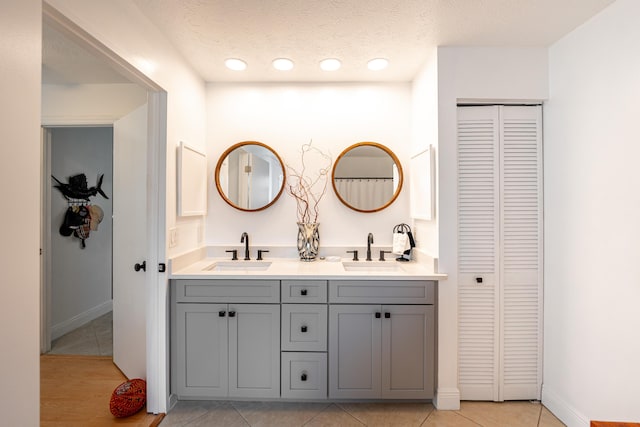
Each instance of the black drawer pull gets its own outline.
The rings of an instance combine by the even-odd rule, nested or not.
[[[301,332],[306,333],[307,331],[307,327],[306,325],[302,325],[301,328]]]
[[[301,381],[307,381],[307,375],[306,373],[302,373],[301,376]]]
[[[235,311],[229,311],[229,317],[235,317],[236,313]]]
[[[376,312],[375,314],[375,318],[381,318],[381,314],[380,312]]]
[[[302,289],[300,292],[300,293],[302,296],[306,296],[307,294],[307,289]]]
[[[481,277],[476,277],[475,279],[478,284],[483,283],[483,278]]]
[[[384,317],[388,319],[389,317],[390,319],[390,314],[389,312],[385,312],[385,316]]]
[[[220,311],[219,312],[219,317],[225,317],[226,313],[226,311],[222,310]]]

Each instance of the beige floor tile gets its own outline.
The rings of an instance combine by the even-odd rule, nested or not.
[[[480,425],[468,419],[454,411],[440,411],[434,410],[423,424],[421,427],[477,427]]]
[[[368,426],[420,426],[434,409],[432,403],[401,403],[386,402],[382,403],[340,403],[337,405],[356,418],[361,422]]]
[[[327,408],[304,425],[304,427],[363,427],[362,423],[339,407],[334,404],[330,404]]]
[[[174,427],[183,426],[187,423],[193,421],[206,414],[209,409],[213,409],[213,405],[209,402],[205,401],[179,401],[167,414],[161,422],[161,427]],[[231,406],[228,403],[227,406]]]
[[[540,416],[542,405],[537,402],[518,401],[516,402],[472,402],[466,401],[461,403],[461,409],[457,412],[467,418],[475,422],[484,426],[499,427],[536,427]]]
[[[207,412],[194,420],[188,422],[183,425],[185,427],[246,427],[250,426],[247,422],[229,402],[214,402],[207,407]],[[160,427],[164,427],[161,423]]]
[[[556,417],[545,407],[543,405],[542,409],[540,419],[538,426],[541,427],[564,427],[567,426],[563,423]]]
[[[284,427],[286,426],[299,427],[306,423],[328,407],[329,403],[321,403],[307,402],[296,403],[290,402],[233,402],[232,405],[251,426],[257,426],[264,427],[271,426]]]
[[[99,351],[98,342],[94,332],[90,325],[84,325],[84,326],[76,329],[53,341],[52,346],[51,354],[67,354],[90,355],[99,355]]]

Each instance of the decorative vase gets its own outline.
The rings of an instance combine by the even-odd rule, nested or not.
[[[318,228],[320,223],[302,223],[298,222],[297,248],[299,253],[300,259],[303,261],[314,261],[318,255],[319,251],[319,244],[320,238]]]

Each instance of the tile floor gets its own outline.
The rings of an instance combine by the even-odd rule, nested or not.
[[[360,426],[483,427],[561,427],[565,425],[538,402],[462,402],[459,411],[438,411],[429,403],[319,403],[207,401],[180,401],[165,417],[159,427],[244,426],[282,427],[293,426],[334,426],[341,427]],[[112,314],[111,312],[55,340],[50,354],[72,354],[106,356],[112,356]]]
[[[498,403],[490,402],[462,402],[460,411],[438,411],[429,403],[316,403],[205,401],[180,401],[166,416],[159,427],[248,426],[278,427],[299,426],[311,427],[318,426],[336,426],[340,427],[365,426],[478,427],[561,427],[565,425],[538,402],[527,402],[523,401]]]
[[[113,338],[112,329],[112,311],[102,316],[60,337],[52,342],[52,348],[49,354],[69,354],[82,355],[113,356],[112,345]]]

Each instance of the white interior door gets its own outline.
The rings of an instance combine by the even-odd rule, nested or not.
[[[148,112],[145,104],[114,123],[114,152],[113,213],[113,361],[128,378],[146,378],[146,301],[145,294],[146,270],[135,271],[134,264],[143,262],[147,255],[147,126]],[[146,265],[147,272],[152,266]]]

